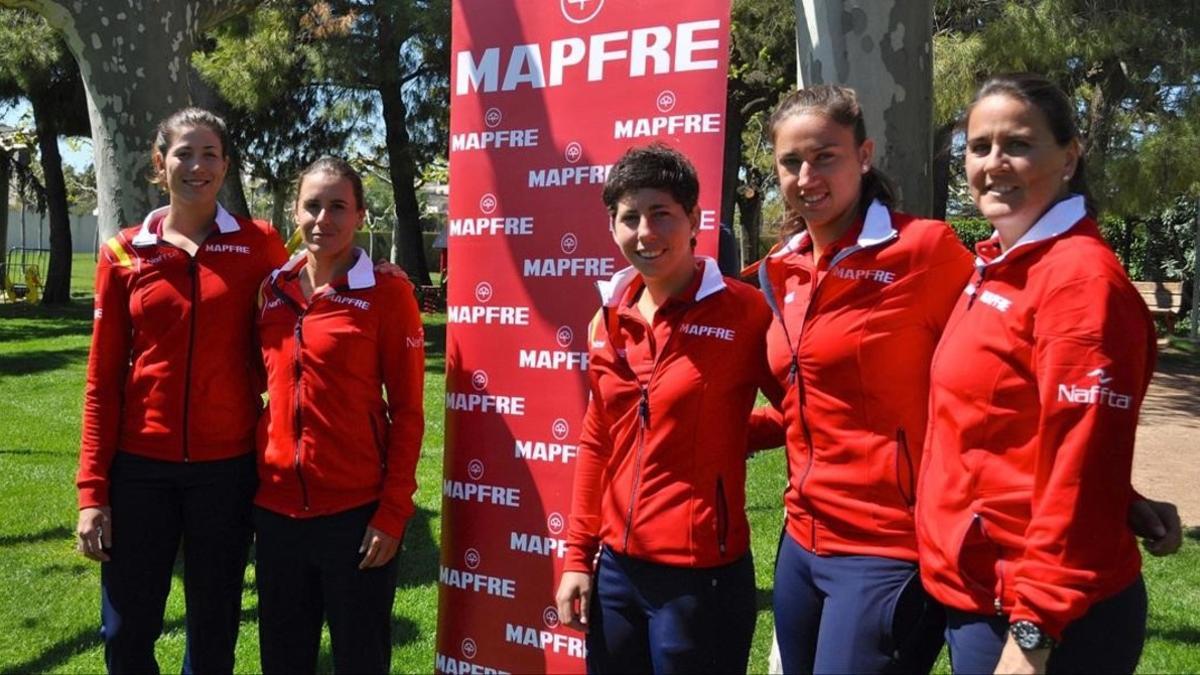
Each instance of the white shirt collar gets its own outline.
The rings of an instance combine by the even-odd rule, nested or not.
[[[629,286],[640,276],[634,267],[630,266],[617,272],[608,280],[597,281],[596,285],[604,306],[612,307],[619,303]],[[726,288],[726,284],[716,261],[710,257],[697,255],[695,259],[702,262],[702,278],[694,300],[699,301]]]
[[[349,290],[358,290],[372,287],[377,283],[374,271],[374,265],[369,256],[363,249],[356,246],[354,250],[357,258],[355,262],[347,273],[347,286]],[[272,281],[282,273],[291,273],[307,260],[307,253],[302,250],[294,255],[278,269],[272,273]]]
[[[166,211],[171,207],[167,205],[154,210],[147,214],[138,233],[131,242],[133,246],[140,247],[155,245],[159,240],[159,235],[151,229],[152,224],[159,219],[159,215],[165,216]],[[223,206],[218,203],[215,219],[220,234],[229,234],[240,230],[240,226],[235,217],[225,210]]]
[[[856,246],[860,248],[873,246],[888,240],[896,234],[892,221],[890,210],[878,200],[874,200],[869,206],[865,215],[863,227],[857,239]],[[803,247],[808,237],[808,231],[803,231],[793,236],[784,246],[770,256],[771,258],[781,257],[794,252]]]
[[[1028,230],[1020,237],[1016,243],[991,261],[986,261],[976,256],[976,266],[996,265],[1017,248],[1062,235],[1083,219],[1087,214],[1085,198],[1081,195],[1073,194],[1057,203],[1048,211]],[[999,235],[993,231],[992,239]]]

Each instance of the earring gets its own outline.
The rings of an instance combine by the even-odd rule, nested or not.
[[[1062,179],[1064,182],[1068,182],[1072,179],[1072,174],[1064,174]]]

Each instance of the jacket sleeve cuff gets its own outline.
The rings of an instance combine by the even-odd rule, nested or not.
[[[78,508],[81,510],[85,508],[97,508],[109,505],[109,487],[107,481],[100,481],[96,485],[78,486]]]
[[[567,572],[580,572],[590,574],[594,573],[594,562],[598,548],[598,544],[592,544],[587,546],[571,543],[568,546],[563,570]]]
[[[402,539],[409,516],[402,513],[400,509],[384,504],[380,504],[375,513],[369,522],[369,526],[374,528],[396,539]]]
[[[1034,623],[1047,635],[1057,643],[1061,642],[1063,633],[1068,623],[1048,614],[1041,613],[1019,601],[1010,614],[1009,622],[1013,623],[1024,620]]]

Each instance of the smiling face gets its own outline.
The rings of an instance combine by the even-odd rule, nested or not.
[[[855,141],[853,128],[839,123],[819,112],[811,111],[788,116],[779,122],[774,135],[775,166],[784,198],[789,208],[804,220],[808,228],[816,230],[832,229],[840,233],[853,222],[862,187],[862,177],[870,168],[874,143],[868,138],[860,144]]]
[[[630,264],[640,273],[647,284],[659,284],[673,290],[690,280],[694,265],[691,241],[698,231],[699,213],[695,207],[690,214],[667,191],[651,188],[642,188],[624,194],[617,201],[612,223],[613,238]]]
[[[1035,106],[1008,94],[993,94],[980,99],[971,110],[967,126],[965,169],[971,194],[982,215],[995,226],[1005,247],[1012,245],[1055,203],[1067,195],[1068,181],[1075,171],[1079,157],[1078,143],[1072,140],[1062,146],[1054,136],[1044,114]]]
[[[187,126],[177,130],[163,154],[156,152],[152,155],[152,162],[161,183],[168,190],[172,204],[188,204],[203,208],[210,208],[216,201],[228,167],[228,158],[219,136],[212,130],[204,126]]]
[[[301,233],[309,256],[331,261],[338,261],[349,257],[352,253],[355,233],[362,223],[365,213],[363,208],[357,202],[351,181],[347,178],[323,171],[315,171],[304,176],[299,186],[295,212],[295,222]]]

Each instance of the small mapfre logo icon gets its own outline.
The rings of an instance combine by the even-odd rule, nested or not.
[[[560,8],[565,19],[574,24],[581,24],[586,23],[596,17],[603,7],[605,0],[560,0]]]
[[[668,113],[673,110],[677,102],[677,98],[674,92],[670,90],[663,90],[656,98],[656,106],[659,111],[663,113]]]
[[[485,465],[480,459],[472,459],[468,464],[468,475],[473,480],[478,480],[482,478],[485,472]]]
[[[489,128],[494,128],[500,125],[503,119],[503,115],[500,109],[494,107],[487,110],[484,115],[484,119],[485,125]]]
[[[573,141],[568,143],[565,149],[564,154],[565,159],[570,163],[573,164],[577,163],[583,156],[583,151],[582,146],[579,142]]]
[[[474,640],[468,637],[463,640],[461,644],[462,655],[468,659],[473,659],[477,654],[477,646]]]
[[[1132,407],[1132,396],[1114,391],[1108,385],[1114,378],[1108,375],[1103,368],[1096,368],[1085,375],[1088,380],[1081,386],[1077,384],[1058,384],[1057,401],[1083,405],[1102,405],[1113,408],[1127,410]]]

